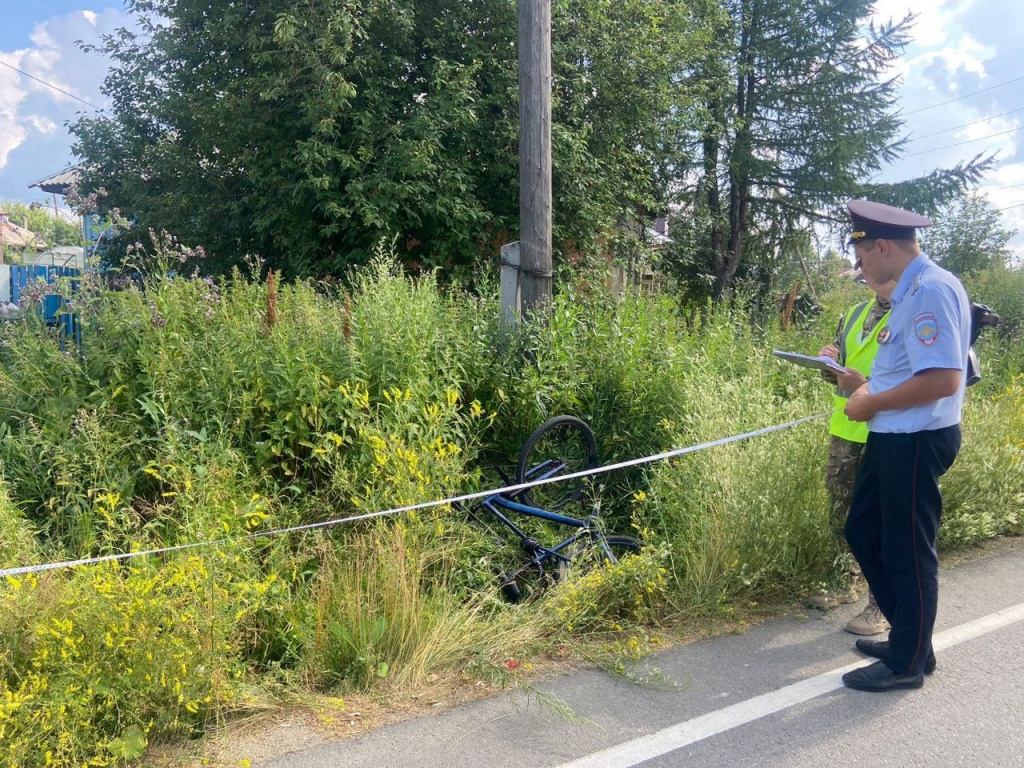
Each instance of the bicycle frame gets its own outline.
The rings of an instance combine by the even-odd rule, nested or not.
[[[543,572],[545,562],[554,559],[556,563],[569,564],[571,557],[562,553],[585,536],[599,542],[606,556],[614,563],[615,558],[598,532],[597,525],[598,515],[594,514],[582,519],[572,517],[522,503],[514,498],[525,494],[523,490],[508,495],[498,493],[479,501],[478,506],[484,508],[519,538],[522,547],[529,557],[528,563],[517,573],[534,565]],[[550,547],[544,546],[528,535],[505,514],[504,510],[578,529],[573,535]],[[564,463],[549,460],[531,469],[527,474],[529,480],[547,479],[564,470]]]
[[[519,503],[498,495],[483,500],[480,505],[485,508],[518,537],[523,550],[530,556],[530,565],[536,565],[542,568],[545,561],[553,558],[560,562],[568,563],[570,558],[561,553],[585,535],[589,535],[591,529],[590,522],[569,517]],[[568,538],[551,547],[545,547],[521,530],[500,508],[529,516],[581,529]]]

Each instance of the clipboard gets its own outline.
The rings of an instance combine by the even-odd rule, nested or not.
[[[817,357],[778,350],[773,350],[772,354],[780,358],[800,366],[820,370],[827,370],[839,373],[845,373],[847,369],[828,357],[824,356]]]

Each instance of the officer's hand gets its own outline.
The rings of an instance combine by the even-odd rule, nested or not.
[[[833,345],[826,345],[819,350],[818,355],[820,357],[828,357],[834,361],[838,361],[838,349]]]
[[[847,401],[844,411],[845,415],[853,421],[862,422],[868,421],[875,415],[876,411],[873,405],[872,397],[868,392],[867,383],[860,386]]]
[[[855,392],[868,381],[866,377],[859,371],[852,369],[847,369],[842,373],[835,373],[840,389],[846,392]]]

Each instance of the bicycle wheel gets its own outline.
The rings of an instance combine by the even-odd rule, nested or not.
[[[519,483],[596,468],[598,464],[597,444],[593,431],[584,421],[575,417],[563,415],[554,417],[546,421],[530,435],[520,451],[516,472],[516,482]],[[580,498],[589,484],[589,478],[578,478],[573,480],[550,483],[529,488],[524,492],[523,497],[527,504],[551,511],[557,511],[567,504]]]
[[[559,569],[559,581],[567,578],[570,572],[583,573],[597,567],[616,563],[628,556],[639,552],[642,547],[641,541],[629,536],[610,535],[593,539],[586,539],[579,542],[571,555],[569,563],[561,563]],[[601,544],[602,537],[607,550]]]

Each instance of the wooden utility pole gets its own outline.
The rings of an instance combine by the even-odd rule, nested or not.
[[[551,151],[551,23],[550,0],[518,0],[520,155],[520,278],[522,313],[526,319],[535,311],[543,312],[543,308],[550,303],[552,290],[552,174]]]

